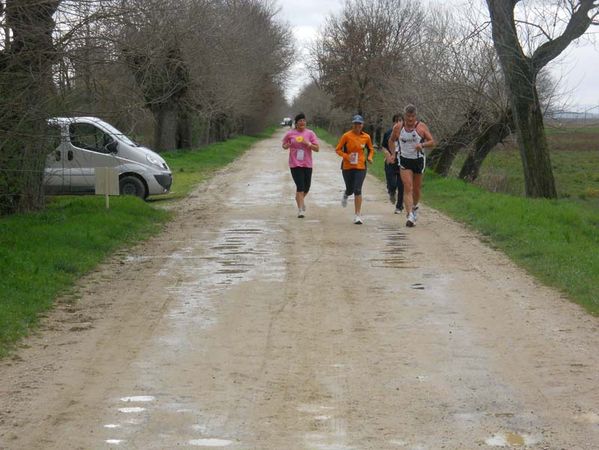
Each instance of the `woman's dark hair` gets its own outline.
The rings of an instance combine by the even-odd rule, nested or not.
[[[302,119],[305,119],[306,117],[304,113],[302,112],[298,114],[297,114],[294,119],[295,122],[297,122]]]

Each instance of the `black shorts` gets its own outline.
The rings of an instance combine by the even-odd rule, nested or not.
[[[357,196],[362,195],[362,186],[366,176],[366,169],[350,169],[344,170],[342,172],[346,187],[345,194],[346,196],[355,195]]]
[[[414,159],[407,158],[401,157],[399,163],[400,169],[411,170],[415,174],[422,174],[425,172],[426,162],[425,157],[421,155],[421,157]]]
[[[308,193],[310,189],[311,185],[312,168],[300,167],[290,167],[292,177],[296,185],[296,191],[301,192]]]

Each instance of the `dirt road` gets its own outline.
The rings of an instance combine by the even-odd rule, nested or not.
[[[261,143],[183,202],[179,216],[159,238],[117,256],[80,282],[78,303],[63,302],[44,322],[41,330],[13,357],[0,363],[0,449],[202,448],[255,449],[472,449],[501,447],[574,450],[599,448],[599,321],[524,274],[500,254],[479,242],[473,233],[425,206],[416,229],[404,228],[404,218],[393,214],[381,182],[369,177],[365,185],[364,226],[352,225],[352,202],[343,210],[339,203],[342,187],[338,158],[327,145],[315,158],[314,180],[305,220],[295,218],[292,182],[278,135]]]

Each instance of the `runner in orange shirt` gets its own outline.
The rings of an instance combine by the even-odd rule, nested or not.
[[[366,162],[372,163],[374,154],[374,149],[369,135],[362,131],[364,120],[361,115],[355,115],[352,120],[352,129],[341,136],[336,148],[336,153],[343,158],[342,165],[342,172],[346,188],[343,194],[341,203],[343,207],[347,207],[347,200],[350,195],[354,194],[354,207],[355,209],[354,224],[362,224],[363,220],[361,216],[362,194],[362,187],[366,174]],[[366,149],[368,149],[368,155],[366,155]]]

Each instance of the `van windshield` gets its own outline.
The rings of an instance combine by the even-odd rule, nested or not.
[[[116,137],[121,141],[129,145],[134,146],[139,146],[139,145],[126,135],[111,125],[103,121],[102,126],[102,127]]]

